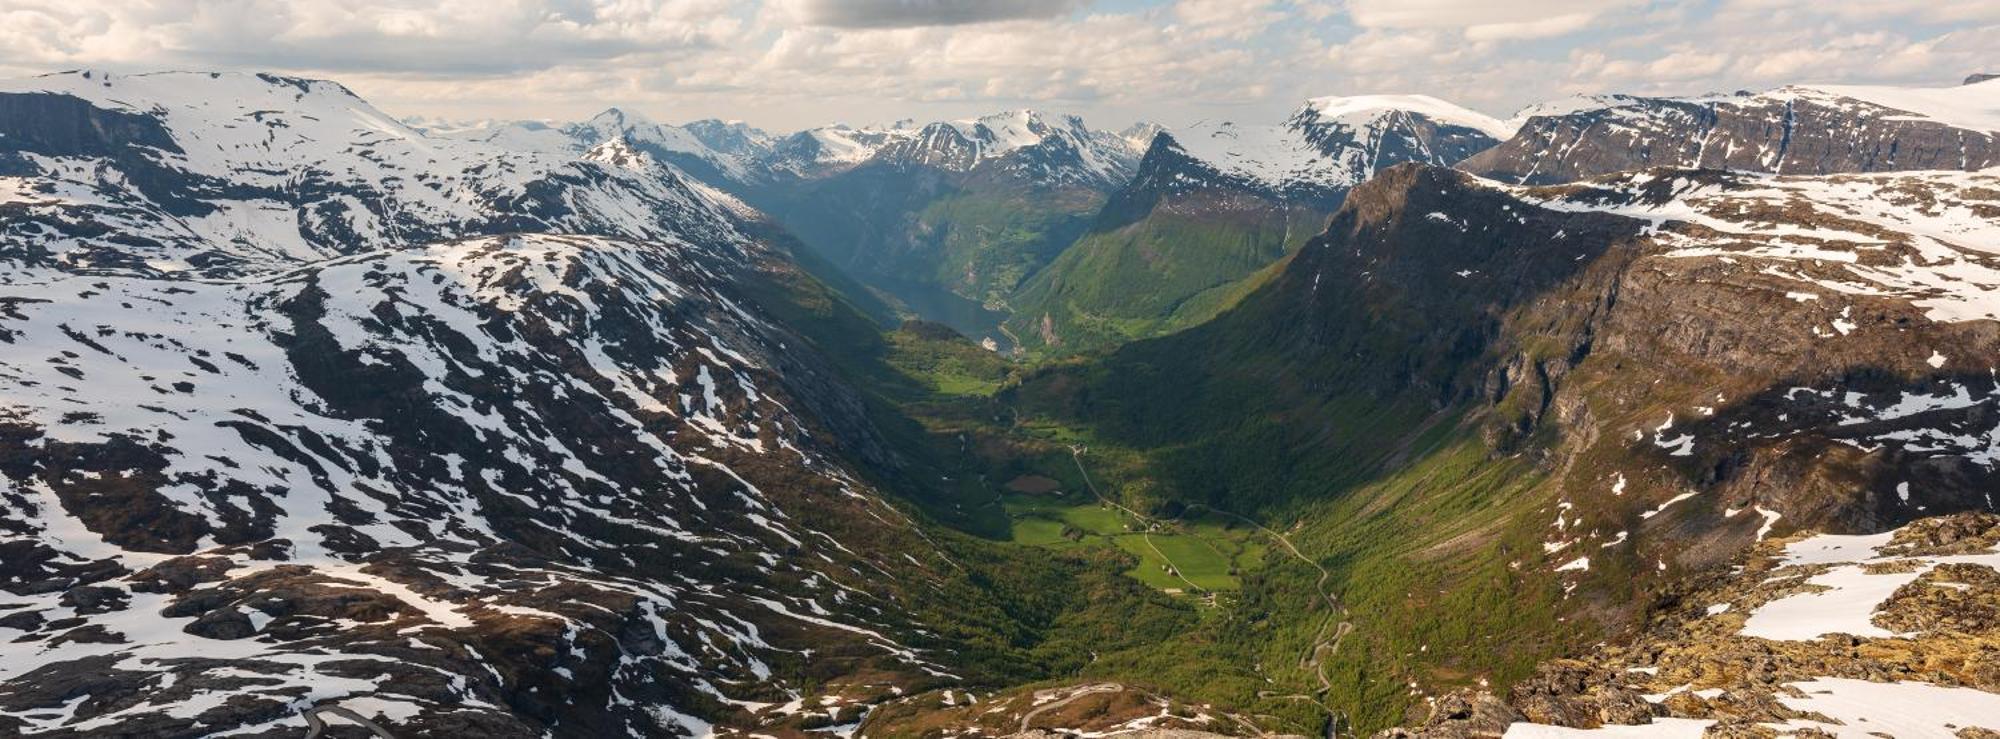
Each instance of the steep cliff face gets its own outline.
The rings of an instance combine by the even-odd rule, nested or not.
[[[1525,184],[1551,184],[1611,173],[1665,166],[1806,175],[1923,170],[1978,170],[2000,164],[2000,118],[1994,114],[2000,85],[1989,81],[1952,88],[1926,89],[1836,86],[1783,88],[1765,93],[1693,98],[1654,98],[1610,96],[1528,110],[1518,132],[1497,146],[1467,158],[1459,168],[1489,178]]]
[[[1295,316],[1271,338],[1295,357],[1343,357],[1338,382],[1420,394],[1443,406],[1472,401],[1496,450],[1542,453],[1558,475],[1563,525],[1550,544],[1616,543],[1640,564],[1715,565],[1774,525],[1844,532],[1881,530],[1929,513],[1989,509],[1996,483],[1995,386],[1988,370],[2000,347],[1991,282],[1996,259],[1986,245],[1996,207],[1993,175],[1926,173],[1794,179],[1664,169],[1551,188],[1509,189],[1467,182],[1438,169],[1391,172],[1352,195],[1325,238],[1309,246],[1263,299],[1260,316]],[[1724,515],[1754,508],[1761,520]]]

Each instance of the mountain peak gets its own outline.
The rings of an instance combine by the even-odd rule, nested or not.
[[[614,106],[606,109],[589,119],[585,124],[593,127],[626,128],[642,125],[649,125],[653,122],[645,115]]]
[[[1380,94],[1370,95],[1316,97],[1308,99],[1297,115],[1346,121],[1369,121],[1393,112],[1401,112],[1421,115],[1437,123],[1473,129],[1496,139],[1504,139],[1512,134],[1512,128],[1501,120],[1428,95],[1414,94]]]
[[[1133,152],[1142,154],[1152,146],[1159,135],[1167,130],[1164,126],[1156,123],[1141,121],[1135,123],[1120,131],[1118,135]]]

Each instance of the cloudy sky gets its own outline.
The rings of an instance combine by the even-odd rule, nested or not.
[[[1275,120],[1307,96],[1420,91],[1502,116],[1533,102],[1580,92],[1690,93],[1771,87],[1798,81],[1951,85],[1972,71],[2000,69],[2000,2],[1988,0],[694,0],[0,0],[0,75],[12,76],[86,67],[128,72],[162,69],[256,69],[336,78],[396,115],[572,119],[617,104],[671,122],[714,116],[781,130],[833,122],[864,124],[904,118],[939,119],[1022,106],[1083,114],[1097,126],[1117,127],[1141,118],[1175,125],[1204,119]]]

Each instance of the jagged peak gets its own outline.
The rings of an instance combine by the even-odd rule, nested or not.
[[[1159,124],[1145,121],[1140,121],[1128,126],[1117,134],[1133,151],[1143,153],[1153,145],[1160,134],[1167,131],[1166,127]]]

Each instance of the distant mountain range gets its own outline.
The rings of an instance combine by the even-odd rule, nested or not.
[[[1088,129],[1080,119],[1020,110],[969,120],[860,129],[838,126],[777,135],[714,119],[670,126],[614,109],[577,124],[498,123],[438,128],[438,134],[539,153],[575,155],[615,137],[769,213],[823,257],[907,314],[944,321],[969,335],[1036,352],[1061,354],[1098,349],[1192,325],[1225,309],[1320,226],[1347,190],[1383,168],[1407,161],[1453,167],[1503,181],[1542,184],[1649,166],[1716,167],[1740,170],[1820,174],[1987,167],[1994,159],[1991,113],[1977,103],[1988,83],[1959,88],[1809,87],[1689,98],[1582,97],[1530,107],[1505,122],[1419,94],[1311,99],[1283,123],[1202,122],[1175,131],[1143,123],[1116,135]]]

